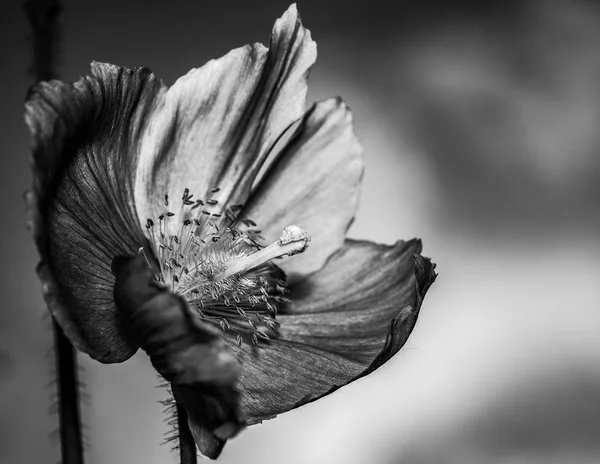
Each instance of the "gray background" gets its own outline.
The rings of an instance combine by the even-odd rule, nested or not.
[[[221,463],[475,464],[480,463],[596,463],[600,461],[600,256],[598,217],[600,198],[600,10],[595,3],[580,1],[459,2],[453,1],[305,1],[298,5],[304,22],[319,45],[319,58],[310,79],[310,101],[341,94],[353,109],[358,135],[366,150],[367,168],[360,208],[350,236],[389,243],[419,235],[425,242],[425,254],[437,261],[440,277],[428,295],[418,325],[403,351],[380,370],[324,399],[247,430],[226,447]],[[31,78],[25,74],[30,61],[28,25],[16,0],[3,5],[0,32],[0,157],[1,218],[0,229],[0,463],[56,463],[59,453],[51,434],[57,419],[47,411],[51,402],[51,336],[34,268],[38,256],[25,230],[22,194],[30,183],[28,138],[22,119],[22,102]],[[88,72],[90,60],[152,67],[167,83],[229,49],[254,41],[266,43],[274,20],[287,8],[287,1],[71,1],[65,1],[60,76],[68,81]],[[81,355],[87,400],[83,413],[89,445],[88,463],[176,463],[176,455],[160,444],[166,429],[157,400],[165,397],[145,357],[138,355],[122,365],[102,366]]]

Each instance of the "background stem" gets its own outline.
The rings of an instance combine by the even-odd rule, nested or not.
[[[33,62],[30,71],[36,82],[56,78],[55,66],[59,39],[59,17],[62,10],[62,6],[59,0],[27,0],[24,4],[25,11],[32,28]]]
[[[57,323],[53,320],[54,343],[57,377],[58,408],[59,414],[59,431],[61,448],[62,464],[84,464],[78,390],[76,355],[73,347]],[[27,0],[24,5],[25,11],[32,28],[33,63],[30,71],[36,82],[56,78],[56,59],[59,35],[59,17],[62,10],[62,6],[59,0]]]

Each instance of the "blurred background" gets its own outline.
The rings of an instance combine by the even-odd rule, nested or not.
[[[439,278],[427,296],[417,326],[404,349],[381,369],[325,398],[251,428],[228,444],[220,463],[461,464],[600,463],[600,129],[600,5],[584,0],[479,1],[305,0],[298,3],[302,19],[319,45],[319,57],[311,75],[309,101],[341,94],[353,109],[357,132],[366,152],[367,165],[361,204],[350,236],[388,243],[417,236],[424,240],[424,253],[438,263]],[[23,99],[32,79],[27,73],[31,58],[29,27],[18,0],[5,3],[0,20],[1,87],[0,197],[5,200],[0,242],[0,430],[0,463],[57,463],[56,416],[51,413],[51,334],[34,269],[38,256],[25,229],[23,193],[30,183],[28,137],[23,121]],[[288,6],[288,1],[183,1],[65,0],[60,77],[71,81],[88,72],[91,60],[150,67],[169,84],[191,69],[236,47],[255,41],[267,43],[272,25]],[[122,365],[100,365],[80,355],[87,399],[82,411],[89,443],[87,461],[92,464],[175,463],[178,456],[160,444],[166,429],[158,400],[166,397],[148,363],[140,354]]]

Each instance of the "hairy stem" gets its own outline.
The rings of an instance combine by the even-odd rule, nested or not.
[[[187,421],[187,412],[181,405],[177,404],[178,431],[179,435],[179,443],[181,464],[197,464],[197,457],[196,446]]]

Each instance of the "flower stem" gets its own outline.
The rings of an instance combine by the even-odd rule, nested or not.
[[[181,405],[177,403],[178,430],[179,434],[179,443],[181,464],[197,464],[197,457],[196,446],[187,421],[187,412]]]
[[[77,378],[76,355],[75,350],[56,322],[53,320],[54,339],[56,358],[58,381],[59,423],[62,464],[83,464],[83,453],[79,405],[79,399]]]

